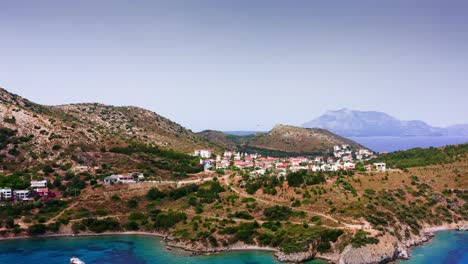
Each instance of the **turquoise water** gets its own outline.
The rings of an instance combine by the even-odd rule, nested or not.
[[[442,231],[436,233],[436,235],[431,242],[415,248],[411,251],[411,259],[397,262],[400,264],[468,264],[468,231]]]
[[[87,263],[108,263],[119,264],[123,263],[140,264],[146,263],[189,264],[207,263],[218,264],[255,264],[278,263],[271,252],[251,251],[222,253],[210,256],[191,256],[183,251],[177,250],[167,251],[163,243],[158,238],[146,236],[128,236],[81,237],[71,237],[0,241],[0,263],[28,264],[33,263],[68,264],[70,257],[74,256],[78,257]],[[413,249],[411,259],[407,261],[398,261],[399,264],[468,264],[468,232],[454,231],[437,232],[432,242]],[[324,263],[319,260],[308,263]]]
[[[0,242],[0,263],[11,263],[18,264],[29,263],[68,264],[70,257],[74,256],[78,257],[87,264],[94,263],[104,263],[121,264],[125,263],[138,264],[149,263],[180,264],[184,263],[191,264],[206,263],[221,264],[249,264],[278,263],[271,252],[256,251],[230,252],[208,256],[190,256],[185,252],[178,250],[167,251],[163,243],[158,238],[146,236],[105,236],[103,237],[75,237],[32,239],[5,241]],[[312,263],[324,263],[322,262],[309,262]]]

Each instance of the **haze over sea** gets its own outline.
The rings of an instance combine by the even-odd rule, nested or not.
[[[201,263],[220,264],[255,264],[278,263],[271,252],[253,251],[244,251],[230,252],[208,256],[191,256],[186,252],[179,250],[168,251],[159,238],[147,236],[129,236],[76,237],[48,238],[0,241],[0,263],[13,263],[18,264],[41,263],[58,264],[69,263],[69,257],[76,256],[87,263],[138,264],[148,263],[187,264],[197,264]],[[435,263],[446,264],[468,263],[468,232],[455,231],[438,232],[432,242],[416,248],[412,252],[413,258],[408,261],[401,261],[401,263],[408,264]],[[321,261],[312,261],[308,263],[324,263]]]

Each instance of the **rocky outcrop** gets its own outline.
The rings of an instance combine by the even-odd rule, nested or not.
[[[316,252],[314,249],[310,248],[309,250],[305,252],[291,253],[287,253],[279,251],[275,253],[275,256],[278,260],[282,262],[295,263],[299,263],[307,261],[313,259],[316,254]]]
[[[350,245],[347,246],[341,255],[339,262],[341,264],[370,264],[385,263],[394,260],[398,255],[398,242],[396,238],[392,236],[388,235],[383,236],[379,237],[379,243],[375,244],[371,244],[358,248],[354,248]]]

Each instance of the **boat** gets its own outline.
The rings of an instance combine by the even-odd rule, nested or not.
[[[85,264],[85,262],[81,261],[79,258],[73,257],[70,259],[70,264]]]

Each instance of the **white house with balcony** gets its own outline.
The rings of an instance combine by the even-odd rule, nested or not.
[[[29,200],[30,192],[29,190],[15,190],[13,193],[14,196],[17,201],[25,201]]]
[[[11,188],[0,188],[0,200],[7,200],[12,198],[12,192]]]
[[[200,156],[202,158],[209,158],[211,157],[213,152],[211,151],[213,150],[207,149],[196,149],[194,152],[194,156]]]
[[[135,179],[130,175],[117,175],[113,174],[115,175],[108,176],[104,178],[104,182],[105,184],[122,183],[127,183],[125,184],[132,183],[136,183]]]
[[[386,164],[382,162],[378,162],[380,163],[375,163],[373,164],[376,170],[380,172],[382,172],[386,171]]]
[[[40,181],[31,181],[31,188],[33,189],[42,188],[46,188],[47,186],[47,182],[46,180],[42,180]]]

